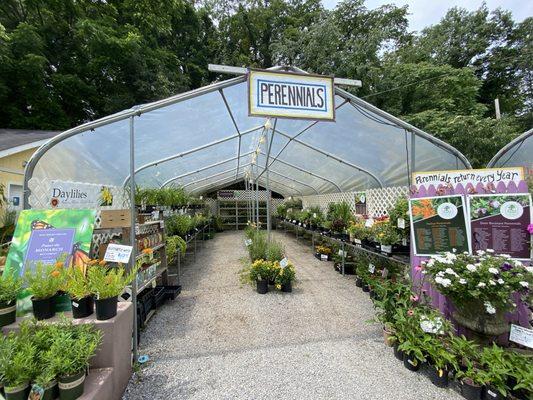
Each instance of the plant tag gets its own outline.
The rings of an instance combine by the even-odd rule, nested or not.
[[[365,227],[369,228],[373,226],[374,222],[375,221],[371,218],[370,218],[365,221]]]
[[[368,270],[372,275],[375,271],[375,267],[376,269],[375,265],[374,265],[370,263],[368,269]]]
[[[302,225],[301,221],[300,223],[298,223],[299,226],[303,226]]]
[[[407,246],[407,238],[402,238],[402,246]]]
[[[160,229],[164,229],[164,220],[161,220],[159,226],[160,224]]]
[[[413,366],[417,366],[418,363],[411,359],[406,360],[409,361],[407,362]]]
[[[313,218],[316,218],[317,216],[317,214],[315,213],[313,213]]]
[[[342,257],[346,257],[347,254],[346,251],[344,251],[340,249],[339,248],[338,255]]]
[[[288,259],[286,257],[284,258],[280,261],[280,266],[283,268],[287,267],[288,263]]]
[[[356,239],[356,238],[352,241],[356,244],[361,245],[362,243],[360,239]]]
[[[152,219],[154,220],[158,220],[159,218],[160,211],[156,210],[152,212]]]
[[[397,223],[397,227],[401,229],[405,229],[405,219],[401,218],[398,218]]]
[[[529,348],[533,348],[533,330],[513,324],[511,324],[511,329],[510,331],[509,340]]]
[[[495,398],[499,395],[498,394],[494,392],[489,389],[488,388],[486,392],[487,394],[488,395],[493,398]]]
[[[72,306],[76,307],[77,309],[79,306],[79,304],[77,302],[73,301],[72,302]]]
[[[252,240],[250,239],[246,239],[245,242],[245,244],[247,247],[251,245],[252,244]]]
[[[303,227],[306,228],[306,224],[304,222]]]
[[[322,261],[326,261],[328,260],[328,256],[325,254],[321,254],[321,259]]]
[[[389,272],[387,268],[384,268],[382,272],[382,276],[383,278],[387,278],[388,275],[388,271]]]
[[[113,243],[110,243],[107,248],[104,256],[104,260],[110,262],[115,262],[124,264],[128,263],[132,252],[133,246],[122,245]]]
[[[42,399],[44,395],[44,388],[37,384],[33,384],[28,398],[31,399]]]

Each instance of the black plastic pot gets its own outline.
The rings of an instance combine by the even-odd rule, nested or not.
[[[83,371],[75,375],[69,376],[60,376],[58,379],[59,392],[59,396],[60,400],[74,400],[82,396],[84,391],[85,371]]]
[[[33,314],[37,320],[42,320],[51,318],[55,316],[55,296],[52,296],[46,299],[36,299],[33,297],[31,298],[33,309]]]
[[[367,284],[363,284],[362,288],[363,292],[367,292],[367,294],[370,290],[370,286]]]
[[[404,367],[411,371],[418,371],[420,368],[421,362],[413,356],[405,352],[403,360],[404,366]]]
[[[395,344],[393,347],[394,355],[398,360],[403,361],[404,357],[404,352],[398,348],[398,344]]]
[[[357,277],[356,280],[356,286],[362,288],[363,286],[363,282],[362,278]]]
[[[370,290],[369,293],[370,298],[372,299],[376,299],[377,296],[375,291],[374,290]]]
[[[27,400],[28,397],[31,389],[30,385],[27,383],[23,385],[16,387],[6,387],[4,388],[5,392],[5,396],[6,400]]]
[[[268,291],[268,281],[266,280],[258,280],[256,281],[257,285],[257,293],[262,294],[266,294]]]
[[[0,327],[1,327],[14,323],[16,320],[16,300],[14,300],[8,303],[4,302],[0,302]]]
[[[463,381],[461,387],[461,393],[463,397],[469,400],[480,400],[481,398],[482,389],[483,389],[481,386],[473,385]]]
[[[447,387],[449,383],[449,372],[447,369],[443,369],[437,368],[433,365],[429,365],[429,372],[428,370],[429,377],[431,381],[434,385],[438,387],[443,388]]]
[[[108,297],[110,298],[100,299],[95,299],[96,309],[96,320],[107,320],[112,318],[117,315],[117,310],[118,296]]]
[[[282,284],[281,287],[281,291],[287,293],[292,292],[292,282],[287,282],[289,283]]]
[[[53,381],[53,382],[46,386],[45,385],[43,396],[41,400],[54,400],[58,398],[59,396],[59,390],[58,386],[57,381]]]
[[[506,398],[499,391],[491,386],[485,386],[482,391],[482,396],[480,397],[484,400],[503,400]]]
[[[74,319],[85,318],[93,314],[94,310],[94,301],[92,296],[87,296],[81,299],[71,299],[72,310],[72,314]]]

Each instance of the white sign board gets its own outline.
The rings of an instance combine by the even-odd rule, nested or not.
[[[259,70],[250,70],[248,76],[249,102],[249,116],[259,116],[334,121],[335,117],[334,88],[333,77],[305,74]]]
[[[104,256],[104,260],[110,262],[114,262],[126,264],[128,263],[132,252],[132,246],[122,245],[118,244],[110,243],[107,248]]]
[[[412,180],[417,189],[423,186],[427,188],[432,184],[436,189],[439,185],[453,187],[460,184],[465,188],[469,183],[475,187],[480,183],[486,186],[497,188],[496,187],[501,181],[506,185],[513,181],[517,185],[524,177],[524,169],[521,167],[513,167],[509,168],[497,168],[460,170],[440,171],[418,172],[413,173]]]
[[[533,330],[523,327],[517,325],[511,324],[511,328],[510,333],[509,340],[529,348],[533,348]]]
[[[49,203],[52,208],[96,208],[113,205],[113,198],[112,187],[95,184],[55,180],[51,180],[50,185],[48,199]]]

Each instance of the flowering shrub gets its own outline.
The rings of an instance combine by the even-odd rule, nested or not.
[[[295,280],[296,273],[293,264],[289,262],[285,267],[281,266],[279,262],[276,261],[274,264],[277,274],[275,278],[275,285],[278,290],[281,289],[282,285],[286,285],[290,283]]]
[[[529,288],[533,283],[533,267],[526,267],[520,262],[512,260],[506,255],[495,255],[493,251],[489,249],[485,251],[479,250],[476,255],[450,253],[449,252],[433,257],[424,264],[422,272],[427,273],[440,292],[450,298],[457,307],[474,302],[482,302],[487,314],[495,314],[497,310],[511,310],[516,306],[512,302],[511,295],[516,292],[520,293],[524,298],[530,296]]]
[[[382,222],[378,222],[373,225],[373,231],[375,240],[380,243],[384,245],[392,245],[398,243],[401,239],[399,234],[389,221]]]

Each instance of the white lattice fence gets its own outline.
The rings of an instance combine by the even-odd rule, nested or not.
[[[386,215],[389,208],[393,206],[397,198],[408,195],[408,187],[387,187],[380,189],[370,189],[363,192],[345,192],[305,196],[301,197],[303,208],[319,206],[323,212],[326,212],[330,203],[338,203],[344,201],[348,203],[353,213],[357,212],[355,202],[356,196],[360,197],[364,192],[366,198],[368,215],[375,216],[379,216]]]

